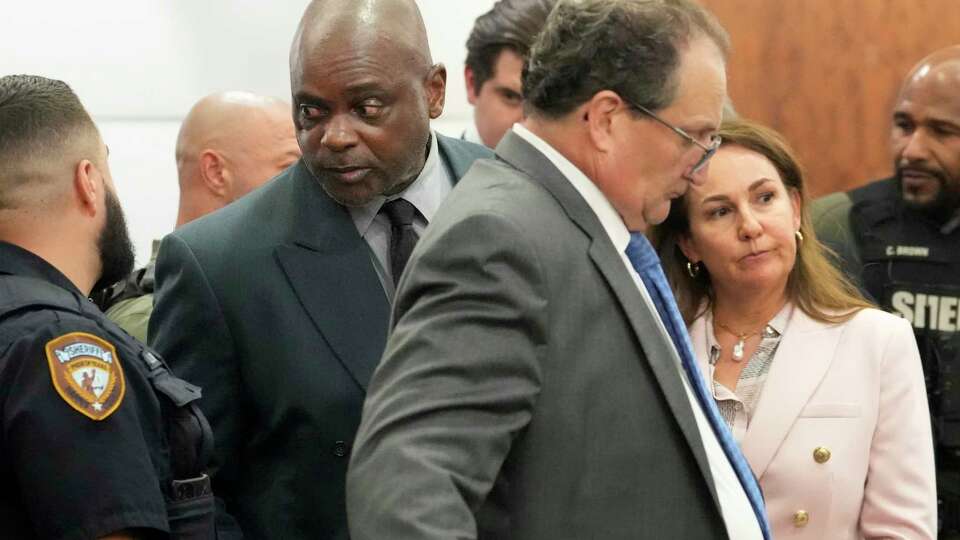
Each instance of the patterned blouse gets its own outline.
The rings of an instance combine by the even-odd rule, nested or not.
[[[730,428],[737,443],[741,441],[748,427],[760,397],[784,330],[793,308],[791,303],[787,303],[767,325],[762,332],[760,343],[742,370],[734,390],[729,389],[714,379],[715,365],[720,356],[721,348],[716,339],[713,329],[713,313],[708,311],[705,315],[707,345],[706,350],[710,351],[709,364],[709,373],[713,395],[722,416]]]

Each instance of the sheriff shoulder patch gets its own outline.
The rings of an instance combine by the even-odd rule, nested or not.
[[[53,384],[57,392],[71,407],[95,421],[105,420],[121,405],[125,391],[125,382],[115,347],[110,343],[95,335],[79,332],[64,335],[49,341],[45,348]]]

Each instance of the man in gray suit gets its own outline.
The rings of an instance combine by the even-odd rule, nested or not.
[[[705,163],[719,143],[715,136],[726,94],[725,63],[727,36],[710,14],[689,0],[560,0],[533,48],[523,81],[527,118],[508,132],[496,149],[497,160],[479,160],[455,189],[414,252],[394,303],[394,325],[383,359],[371,382],[348,476],[348,513],[353,540],[482,538],[541,539],[761,539],[766,523],[755,479],[745,476],[723,438],[732,441],[721,420],[708,419],[713,402],[692,390],[703,381],[688,374],[641,277],[623,253],[651,225],[665,220],[672,200],[705,176]]]
[[[157,299],[150,325],[150,339],[180,376],[203,387],[202,407],[215,431],[216,489],[249,538],[347,539],[344,493],[346,469],[367,383],[384,349],[392,291],[411,247],[453,185],[477,157],[492,155],[482,147],[436,135],[428,124],[442,112],[446,70],[431,61],[422,20],[413,0],[320,0],[308,6],[291,49],[291,77],[295,127],[303,158],[267,185],[219,211],[185,225],[164,239],[157,262]]]

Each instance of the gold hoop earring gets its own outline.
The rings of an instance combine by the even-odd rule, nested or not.
[[[690,277],[694,279],[699,275],[700,269],[700,263],[693,263],[687,260],[686,267],[687,271]]]
[[[804,238],[803,235],[799,229],[795,233],[796,238],[798,245],[803,243]]]

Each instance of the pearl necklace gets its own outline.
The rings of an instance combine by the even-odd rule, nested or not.
[[[746,333],[738,333],[734,331],[729,327],[722,323],[714,319],[715,324],[732,335],[736,336],[738,340],[735,344],[732,350],[732,357],[734,361],[739,362],[743,360],[745,349],[745,342],[747,338],[760,334],[763,329],[766,325],[757,331]]]

